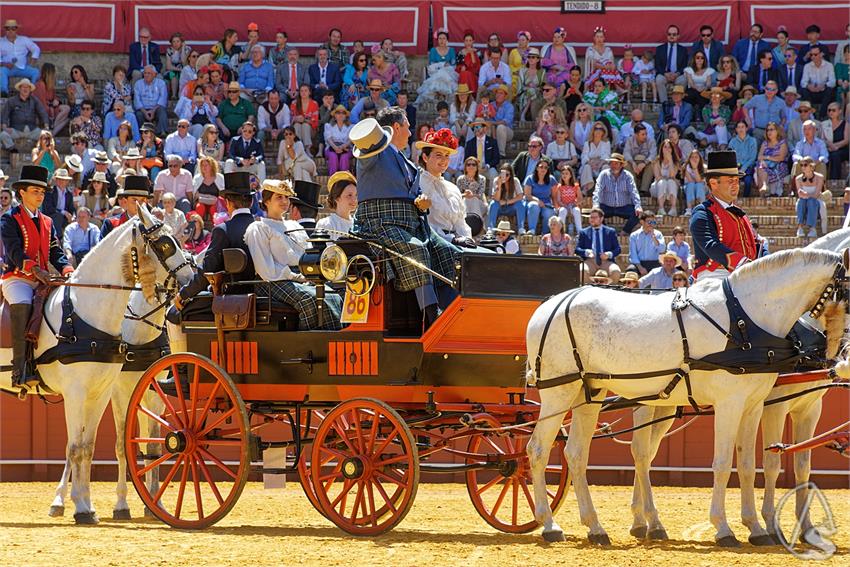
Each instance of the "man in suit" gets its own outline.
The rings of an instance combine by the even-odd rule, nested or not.
[[[702,51],[706,57],[710,67],[714,69],[718,69],[718,63],[720,58],[725,52],[723,44],[718,40],[714,38],[714,31],[712,26],[705,24],[700,27],[700,38],[692,45],[690,53],[691,58],[698,51]]]
[[[266,179],[266,171],[263,146],[255,136],[256,128],[252,121],[247,121],[242,124],[240,136],[233,138],[230,145],[228,158],[225,164],[225,172],[246,171],[256,176],[261,184]]]
[[[679,125],[684,132],[690,125],[693,118],[693,109],[692,105],[684,100],[685,90],[683,86],[679,85],[674,85],[671,95],[672,101],[668,101],[662,104],[662,110],[659,116],[659,136],[663,136],[663,133],[667,131],[670,125],[675,124]]]
[[[276,81],[275,88],[280,94],[282,99],[287,105],[297,98],[299,86],[303,84],[309,84],[309,79],[306,67],[299,60],[299,53],[297,48],[292,48],[286,53],[287,61],[278,65],[276,69]]]
[[[771,46],[762,38],[763,34],[763,28],[760,24],[754,23],[750,30],[749,38],[743,38],[737,41],[732,50],[732,54],[738,62],[740,69],[745,73],[749,72],[750,68],[757,66],[757,58],[759,53],[766,50],[770,50]]]
[[[178,314],[190,299],[207,289],[209,283],[203,273],[216,273],[224,270],[223,250],[229,248],[240,248],[247,254],[248,261],[244,270],[237,274],[233,274],[235,280],[239,281],[255,279],[256,275],[248,247],[244,240],[245,233],[249,225],[255,220],[250,210],[253,200],[253,193],[249,172],[234,172],[224,174],[225,186],[222,194],[229,217],[229,220],[213,228],[210,243],[204,256],[202,267],[190,282],[180,289],[174,301],[174,309],[170,310],[168,316],[169,321],[175,324],[179,321]],[[168,334],[171,336],[171,327]]]
[[[153,65],[159,75],[162,70],[162,65],[159,46],[155,43],[150,41],[151,33],[148,28],[141,28],[139,31],[139,41],[131,43],[129,50],[129,60],[128,73],[132,82],[139,80],[142,76],[144,67],[148,65]]]
[[[803,71],[803,65],[798,61],[797,52],[791,47],[787,47],[784,52],[784,63],[780,63],[778,71],[779,85],[784,92],[790,85],[800,91],[801,87],[800,80],[801,82]]]
[[[583,269],[587,275],[595,274],[600,269],[607,271],[613,283],[617,283],[620,278],[621,271],[616,262],[617,256],[622,252],[615,229],[603,224],[605,213],[599,208],[593,208],[590,213],[589,220],[590,226],[586,227],[579,232],[576,248],[576,255],[584,260]]]
[[[745,83],[753,85],[760,94],[765,92],[765,88],[769,80],[779,83],[779,72],[774,66],[773,53],[771,49],[758,52],[758,65],[751,67],[748,72]]]
[[[683,73],[688,61],[688,49],[679,43],[679,28],[675,25],[669,25],[667,31],[667,41],[656,48],[654,64],[656,73],[656,83],[659,101],[663,103],[667,101],[667,85],[672,84],[685,86],[686,78]]]
[[[55,171],[52,177],[53,185],[53,190],[46,193],[44,201],[42,204],[42,213],[51,218],[58,234],[62,235],[68,223],[72,221],[75,211],[73,200],[73,192],[68,188],[69,182],[73,179],[65,168],[60,168]]]
[[[378,120],[365,119],[354,126],[349,135],[354,146],[353,155],[357,159],[358,203],[352,232],[363,237],[378,238],[388,249],[413,260],[452,281],[455,277],[455,266],[460,250],[434,232],[429,225],[425,213],[431,205],[430,200],[422,196],[419,185],[419,169],[401,153],[408,148],[410,135],[409,121],[401,108],[393,106],[378,112]],[[435,322],[440,313],[440,308],[445,309],[456,295],[454,289],[412,263],[391,255],[390,267],[395,288],[403,292],[413,291],[424,318],[426,328]]]
[[[320,103],[319,93],[329,90],[334,93],[335,100],[338,100],[339,93],[342,83],[341,73],[339,67],[335,64],[330,62],[327,48],[321,47],[317,51],[317,62],[311,65],[308,69],[309,82],[313,90],[313,94],[315,99]]]
[[[549,166],[549,172],[554,171],[552,160],[543,153],[543,140],[535,134],[531,134],[528,142],[527,151],[520,152],[511,164],[515,175],[522,183],[527,176],[535,172],[535,168],[540,161],[546,162]]]
[[[466,142],[464,149],[466,158],[472,156],[478,158],[480,164],[479,169],[481,174],[490,179],[496,176],[497,172],[496,169],[501,158],[496,140],[488,135],[488,124],[483,118],[479,117],[474,120],[470,125],[473,129],[474,135],[470,140]],[[516,171],[514,175],[520,175]]]

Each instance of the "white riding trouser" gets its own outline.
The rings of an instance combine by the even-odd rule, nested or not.
[[[24,278],[12,277],[2,281],[2,295],[9,304],[32,304],[34,291],[39,283]]]

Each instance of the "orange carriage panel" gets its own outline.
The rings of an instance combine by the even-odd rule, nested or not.
[[[236,374],[258,374],[259,370],[258,355],[258,345],[256,341],[226,341],[226,364],[222,364],[218,359],[218,341],[210,341],[210,357],[213,362],[224,368],[226,372]]]
[[[540,306],[540,301],[532,300],[513,300],[457,298],[429,329],[422,338],[423,348],[425,353],[438,352],[473,354],[496,354],[521,355],[526,352],[525,333],[528,322],[534,312]]]
[[[353,376],[378,375],[378,341],[329,341],[328,346],[328,375],[333,376]]]

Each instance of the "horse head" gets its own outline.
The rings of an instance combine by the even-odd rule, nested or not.
[[[144,296],[149,301],[154,300],[157,290],[157,282],[161,282],[167,293],[174,293],[178,287],[187,284],[194,275],[194,262],[184,254],[181,247],[173,235],[170,227],[159,221],[153,216],[146,204],[140,204],[138,216],[131,221],[136,223],[133,232],[133,244],[129,258],[135,279],[140,282]]]

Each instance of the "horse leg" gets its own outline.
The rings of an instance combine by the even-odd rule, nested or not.
[[[763,451],[764,487],[763,503],[761,513],[769,532],[775,543],[779,541],[774,529],[775,507],[775,490],[781,466],[781,456],[771,451]],[[762,442],[765,448],[782,441],[782,432],[788,411],[788,402],[769,405],[764,407],[761,420],[762,434]]]
[[[713,486],[710,513],[710,520],[716,530],[715,539],[717,544],[722,547],[738,547],[740,544],[727,522],[725,506],[726,489],[731,472],[737,434],[743,412],[743,401],[731,396],[715,406],[714,435],[714,456],[712,465],[713,473]]]
[[[564,541],[563,531],[554,520],[546,488],[545,472],[550,451],[568,410],[579,389],[577,382],[540,391],[541,406],[539,416],[544,419],[537,422],[526,448],[531,470],[535,503],[535,519],[543,525],[543,536],[545,541],[550,542]]]
[[[639,406],[633,410],[633,426],[637,428],[633,433],[630,448],[635,465],[635,473],[633,485],[633,496],[631,506],[631,510],[633,517],[633,523],[629,533],[634,537],[641,540],[645,539],[647,532],[647,523],[644,513],[643,493],[641,467],[649,467],[645,461],[650,459],[651,427],[640,427],[654,418],[655,407],[650,406]]]
[[[572,422],[567,443],[566,454],[582,523],[589,528],[588,539],[592,544],[603,545],[610,545],[610,538],[600,524],[591,497],[586,477],[587,464],[590,446],[601,406],[595,403],[591,403],[575,408],[572,413]],[[604,392],[599,393],[604,396]]]
[[[811,449],[794,453],[794,461],[795,483],[798,488],[796,492],[796,516],[801,528],[801,538],[808,543],[815,545],[822,542],[812,524],[806,505],[808,498],[808,491],[807,487],[809,482],[811,466]],[[822,411],[822,397],[818,396],[816,400],[806,407],[792,412],[792,418],[794,433],[794,443],[798,443],[809,439],[813,436]]]
[[[749,542],[755,546],[773,545],[773,539],[762,526],[759,520],[756,508],[754,487],[755,477],[755,444],[764,403],[758,402],[745,411],[739,426],[737,446],[737,462],[741,496],[741,514],[742,522],[750,531]]]
[[[127,410],[129,403],[129,399],[133,389],[126,386],[134,386],[133,381],[124,381],[125,374],[121,373],[113,386],[111,394],[111,403],[116,435],[115,448],[118,470],[116,489],[116,503],[113,510],[113,520],[130,520],[131,516],[127,496],[128,492],[126,471],[127,467],[124,443]]]
[[[645,468],[642,472],[643,480],[642,484],[643,490],[643,512],[647,525],[647,535],[650,540],[668,540],[668,535],[660,520],[654,501],[650,476],[651,464],[656,456],[662,441],[673,423],[672,419],[667,419],[651,426],[650,449],[649,457],[645,464]],[[671,406],[656,406],[654,410],[653,419],[658,419],[673,415],[677,409]],[[638,470],[636,460],[636,475]]]
[[[59,483],[55,491],[55,497],[51,505],[48,515],[51,517],[60,517],[64,515],[64,502],[67,495],[68,488],[71,472],[71,465],[70,460],[66,458],[65,466]]]

